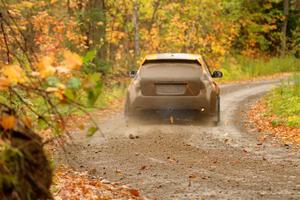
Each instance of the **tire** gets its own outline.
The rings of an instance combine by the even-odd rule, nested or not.
[[[220,97],[218,94],[216,101],[216,108],[215,112],[214,121],[213,121],[215,126],[216,126],[220,123],[221,119],[220,106]]]

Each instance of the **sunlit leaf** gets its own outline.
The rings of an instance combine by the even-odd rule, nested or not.
[[[3,90],[8,88],[11,84],[11,83],[8,78],[0,78],[0,90]]]
[[[40,75],[41,78],[44,78],[54,75],[56,71],[54,67],[53,66],[53,58],[49,56],[44,56],[46,57],[43,57],[37,65]]]
[[[46,90],[46,92],[50,92],[48,93],[52,92],[56,92],[60,89],[56,87],[48,87]]]
[[[82,58],[77,54],[71,52],[67,50],[65,50],[64,53],[64,57],[63,66],[68,69],[80,69],[80,68],[83,63]]]
[[[56,70],[58,74],[69,74],[71,71],[71,69],[61,66],[57,67],[56,66]]]
[[[27,79],[26,75],[24,71],[20,66],[16,65],[4,65],[2,69],[2,74],[9,80],[11,84],[14,84],[23,83],[27,81]],[[7,85],[7,82],[6,83]]]
[[[28,1],[23,1],[19,6],[23,8],[27,8],[31,9],[34,5],[32,2]]]

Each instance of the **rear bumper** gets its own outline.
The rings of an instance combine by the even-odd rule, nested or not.
[[[154,110],[169,110],[167,109],[176,110],[196,110],[204,112],[208,112],[210,109],[210,99],[207,95],[205,91],[200,91],[200,93],[196,96],[145,96],[143,95],[139,92],[130,96],[130,107],[133,111]]]

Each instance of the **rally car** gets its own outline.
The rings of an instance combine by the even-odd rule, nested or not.
[[[125,116],[127,120],[129,120],[144,111],[170,111],[167,113],[171,113],[174,111],[195,111],[200,114],[210,116],[216,124],[220,121],[220,89],[213,79],[223,77],[222,72],[218,71],[211,72],[204,58],[200,55],[176,53],[165,53],[146,56],[137,72],[131,70],[130,75],[133,79],[128,87],[125,104]]]

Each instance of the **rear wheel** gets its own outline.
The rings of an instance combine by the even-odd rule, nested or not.
[[[214,121],[213,121],[215,125],[218,125],[221,119],[220,106],[220,97],[218,94],[216,101],[216,107],[215,112]]]

